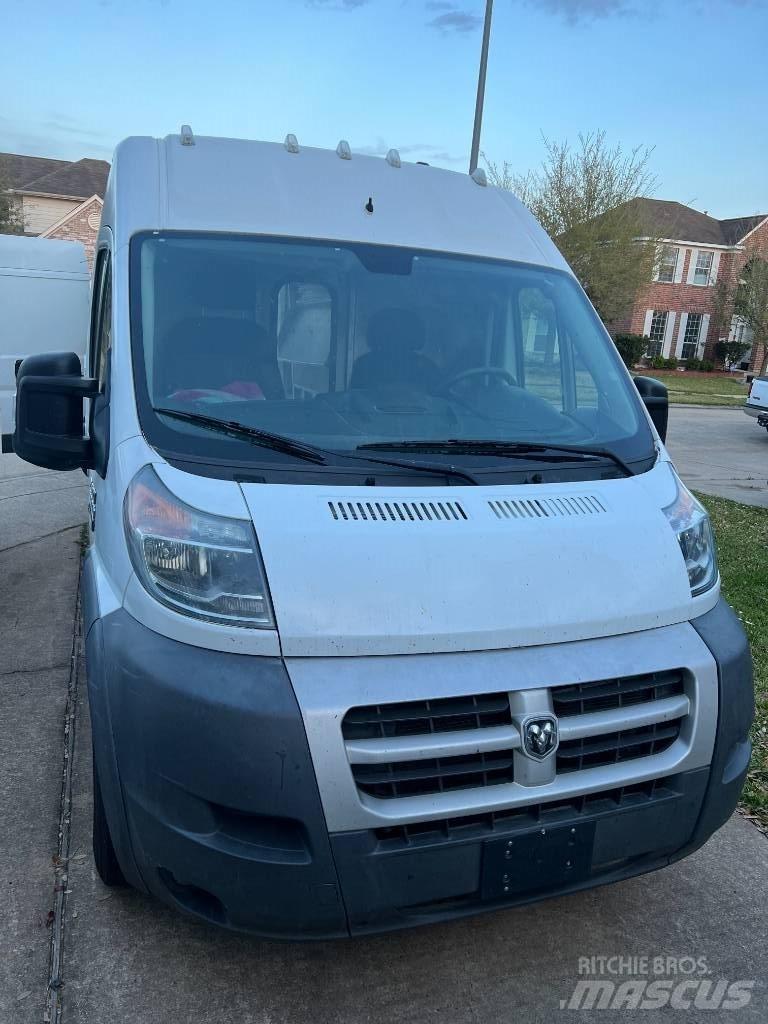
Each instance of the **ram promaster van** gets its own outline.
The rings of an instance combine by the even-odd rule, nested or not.
[[[92,536],[81,579],[94,756],[94,843],[97,868],[107,885],[127,882],[208,921],[269,936],[310,937],[355,935],[501,908],[624,878],[666,865],[698,848],[733,812],[749,762],[753,695],[750,654],[739,621],[720,596],[715,546],[707,514],[683,485],[664,447],[666,392],[656,381],[631,378],[584,293],[552,242],[516,198],[474,176],[352,153],[343,141],[335,151],[194,136],[187,128],[164,139],[130,138],[115,151],[99,238],[88,366],[67,352],[26,359],[20,370],[15,450],[34,464],[88,471]]]
[[[85,351],[88,326],[90,277],[84,246],[78,242],[0,234],[0,432],[3,442],[2,450],[9,448],[14,421],[15,377],[17,368],[25,356],[47,351],[53,343],[82,355]]]

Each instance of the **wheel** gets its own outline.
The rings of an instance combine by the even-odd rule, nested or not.
[[[127,884],[117,859],[111,837],[105,813],[96,763],[95,753],[93,759],[93,824],[92,831],[93,851],[96,869],[103,883],[109,887],[121,887]]]

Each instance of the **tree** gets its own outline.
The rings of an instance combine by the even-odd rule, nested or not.
[[[728,328],[732,317],[738,317],[743,325],[752,333],[755,354],[754,367],[761,374],[768,373],[768,260],[756,255],[746,263],[739,278],[734,282],[726,280],[717,282],[714,301],[715,317],[724,331]],[[717,355],[728,365],[738,360],[749,347],[739,342],[724,341],[717,344]]]
[[[579,136],[578,144],[573,150],[568,142],[558,143],[545,138],[546,156],[540,168],[521,175],[516,174],[508,162],[494,163],[483,154],[491,183],[515,192],[555,241],[604,321],[611,324],[626,314],[631,307],[637,291],[651,280],[659,248],[643,220],[641,206],[635,200],[646,197],[655,189],[656,181],[648,169],[652,149],[639,147],[625,153],[620,145],[610,148],[602,131]]]
[[[5,169],[0,159],[0,234],[22,234],[24,230],[23,217],[19,200],[9,192],[9,180]]]
[[[768,373],[768,261],[756,257],[749,261],[745,267],[742,276],[735,290],[734,305],[734,312],[753,333],[753,342],[756,347],[755,369],[760,366],[760,374]]]
[[[730,340],[719,340],[714,347],[714,352],[717,359],[721,361],[726,369],[730,369],[733,364],[739,362],[749,347],[742,342]]]

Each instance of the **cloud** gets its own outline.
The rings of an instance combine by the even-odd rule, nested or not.
[[[434,28],[445,34],[452,32],[463,34],[475,31],[482,25],[483,19],[479,15],[455,8],[445,9],[451,5],[431,6],[427,4],[429,10],[441,10],[445,13],[438,14],[427,23],[428,27]]]
[[[0,151],[75,160],[87,157],[110,159],[115,145],[110,145],[110,138],[104,133],[81,126],[76,120],[68,116],[51,113],[49,120],[33,123],[0,116]]]
[[[353,10],[364,6],[370,2],[370,0],[305,0],[306,6],[313,8],[331,10]]]
[[[632,14],[637,12],[637,5],[631,0],[538,0],[533,4],[528,0],[528,5],[543,8],[551,13],[562,17],[570,24],[575,24],[580,21],[588,21],[620,15]]]
[[[464,163],[469,158],[465,155],[456,155],[434,144],[417,143],[401,145],[396,147],[403,158],[423,159],[428,162],[449,163]],[[377,156],[384,157],[391,148],[383,138],[379,137],[375,143],[362,146],[353,146],[353,151],[362,155]]]
[[[645,15],[652,17],[658,14],[660,6],[659,0],[518,0],[529,7],[544,11],[561,18],[569,25],[574,25],[614,17],[638,16]],[[762,6],[766,0],[722,0],[726,4],[739,7]],[[695,10],[701,6],[700,0],[683,0],[687,5]]]

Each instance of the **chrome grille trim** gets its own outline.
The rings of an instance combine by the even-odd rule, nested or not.
[[[286,663],[303,716],[329,831],[340,832],[449,819],[579,797],[618,787],[633,786],[710,764],[717,719],[717,668],[710,653],[692,626],[685,623],[622,636],[502,651],[356,658],[287,658]],[[350,710],[371,706],[472,698],[474,694],[506,693],[515,706],[515,717],[552,709],[552,693],[563,687],[586,686],[598,665],[607,679],[628,679],[637,675],[669,673],[671,665],[684,667],[678,675],[683,691],[653,702],[560,717],[562,742],[616,731],[677,723],[677,733],[667,748],[651,755],[554,775],[525,778],[518,770],[520,763],[530,762],[515,745],[517,724],[418,735],[364,735],[344,740],[341,723]],[[490,785],[384,798],[357,790],[351,765],[392,764],[491,752],[512,750],[515,760],[513,781],[495,781]]]

